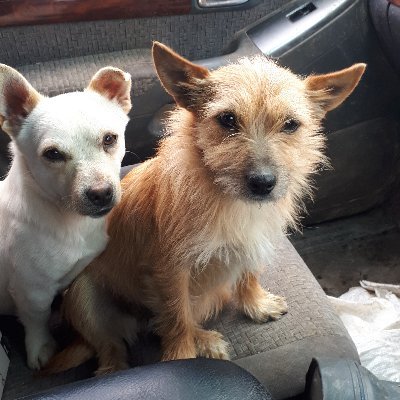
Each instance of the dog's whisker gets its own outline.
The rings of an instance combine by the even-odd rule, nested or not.
[[[242,137],[244,140],[249,142],[253,144],[256,144],[256,140],[250,138],[243,135],[242,136]]]
[[[239,132],[235,132],[225,137],[222,141],[222,143],[226,140],[233,137],[241,135],[241,133]]]
[[[127,151],[126,149],[125,154],[128,153],[129,153],[137,157],[138,161],[141,162],[143,161],[139,155],[132,151],[128,150]]]

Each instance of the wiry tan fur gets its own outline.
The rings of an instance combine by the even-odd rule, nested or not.
[[[162,338],[163,360],[203,357],[228,358],[227,344],[218,332],[204,330],[201,326],[204,321],[219,312],[232,295],[236,295],[239,306],[248,317],[260,323],[279,318],[288,309],[285,300],[269,293],[260,286],[257,277],[264,265],[273,263],[275,244],[282,239],[288,226],[295,226],[304,196],[310,193],[310,177],[325,159],[322,153],[325,141],[320,129],[320,121],[334,101],[338,104],[348,96],[357,84],[366,66],[360,64],[331,76],[328,86],[321,76],[302,79],[263,57],[245,59],[212,72],[188,62],[157,42],[153,49],[155,64],[162,83],[180,106],[172,114],[169,121],[169,136],[163,140],[155,157],[131,171],[122,182],[123,194],[122,201],[112,212],[109,221],[110,242],[105,252],[82,273],[67,292],[64,303],[66,317],[99,358],[99,372],[113,371],[127,366],[124,338],[129,344],[135,337],[135,320],[131,310],[138,306],[144,306],[154,312],[156,329]],[[277,176],[276,186],[265,200],[256,201],[247,193],[246,176],[250,171],[262,171],[267,168]],[[89,355],[82,353],[81,359],[70,362],[71,347],[57,356],[48,367],[50,373],[66,369],[84,360]],[[230,133],[215,118],[225,111],[234,112],[239,122],[238,132]],[[282,126],[289,117],[300,121],[300,127],[292,134],[282,133]]]

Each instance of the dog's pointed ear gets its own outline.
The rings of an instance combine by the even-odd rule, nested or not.
[[[42,97],[29,83],[21,74],[14,69],[4,64],[0,64],[0,120],[1,128],[12,137],[17,135],[24,120],[36,106]]]
[[[174,99],[178,105],[189,110],[194,105],[195,101],[194,96],[200,80],[207,78],[210,72],[204,67],[192,63],[179,55],[166,46],[158,42],[154,42],[152,50],[154,64],[159,78],[164,88]]]
[[[127,115],[131,108],[131,75],[117,68],[109,66],[101,69],[93,76],[87,88],[89,90],[95,91],[109,100],[119,105]]]
[[[327,74],[310,76],[306,78],[305,82],[311,98],[315,102],[326,112],[330,111],[339,106],[353,91],[358,84],[366,68],[366,64],[358,63],[348,68],[335,72]]]

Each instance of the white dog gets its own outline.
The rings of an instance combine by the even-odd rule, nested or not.
[[[5,180],[0,183],[0,314],[17,314],[24,326],[28,365],[34,369],[40,369],[54,352],[55,345],[47,326],[52,302],[55,295],[64,288],[81,272],[83,268],[105,248],[107,241],[105,216],[119,200],[121,195],[119,176],[121,162],[125,152],[124,130],[128,121],[127,114],[131,108],[130,95],[131,82],[130,75],[116,68],[106,67],[96,73],[85,91],[69,93],[50,98],[40,95],[16,70],[0,64],[0,121],[2,128],[12,139],[11,148],[13,156],[12,166]]]

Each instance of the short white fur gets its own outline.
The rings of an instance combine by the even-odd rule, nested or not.
[[[11,149],[13,160],[10,170],[4,181],[0,182],[0,314],[16,314],[25,327],[25,341],[29,368],[40,369],[48,360],[56,348],[47,326],[50,313],[50,307],[55,295],[67,286],[106,246],[107,240],[105,216],[94,218],[83,213],[85,192],[90,186],[100,182],[106,182],[112,186],[116,204],[120,197],[120,186],[119,177],[121,162],[125,152],[124,130],[129,118],[115,99],[110,99],[102,93],[92,90],[64,94],[51,98],[41,97],[35,107],[23,120],[19,127],[11,132],[7,123],[7,99],[4,93],[6,84],[21,84],[23,77],[5,65],[0,70],[0,110],[4,127],[12,138]],[[55,147],[67,155],[67,162],[50,162],[43,157],[43,151],[50,147]],[[108,151],[104,150],[102,140],[107,132],[117,136],[117,143]],[[129,99],[130,89],[130,75],[112,68],[124,76]],[[9,74],[14,78],[6,82]]]

